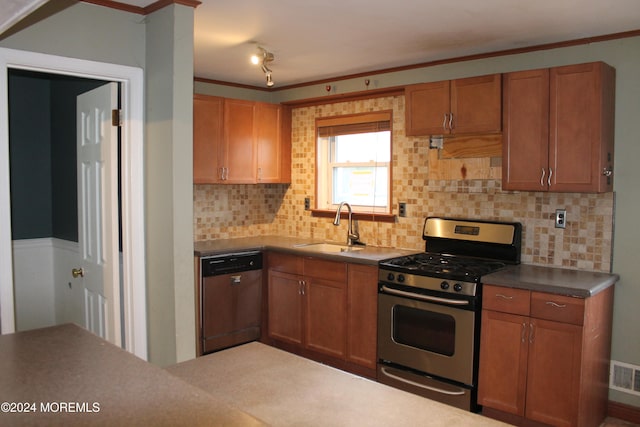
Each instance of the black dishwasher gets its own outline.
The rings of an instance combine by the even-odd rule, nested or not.
[[[201,305],[200,310],[202,330],[202,350],[204,354],[251,341],[257,340],[260,336],[262,281],[262,252],[243,252],[239,253],[219,255],[201,258]]]

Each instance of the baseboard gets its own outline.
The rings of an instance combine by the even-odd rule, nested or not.
[[[616,418],[624,421],[631,422],[636,424],[640,424],[640,407],[633,406],[620,403],[612,401],[608,401],[608,416]]]

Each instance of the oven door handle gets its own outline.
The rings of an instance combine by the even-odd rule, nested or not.
[[[413,293],[390,288],[382,284],[382,290],[387,293],[394,295],[412,298],[430,302],[435,302],[459,306],[465,305],[469,305],[469,301],[465,300],[456,300],[444,298]]]
[[[383,367],[379,368],[383,374],[388,377],[407,384],[438,393],[443,394],[455,396],[465,395],[465,390],[455,391],[446,390],[435,387],[430,386],[423,384],[407,379],[400,377],[389,372]]]

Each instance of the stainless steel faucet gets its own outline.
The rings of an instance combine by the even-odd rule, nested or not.
[[[363,243],[359,241],[359,233],[357,224],[357,220],[354,228],[352,213],[353,215],[352,209],[349,203],[345,202],[341,202],[336,212],[336,215],[333,222],[334,227],[340,225],[340,217],[341,211],[343,206],[346,206],[348,210],[348,220],[347,241],[347,245],[351,246],[355,244],[363,245]]]

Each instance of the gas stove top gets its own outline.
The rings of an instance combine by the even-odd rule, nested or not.
[[[507,265],[503,262],[477,258],[424,252],[396,258],[381,262],[380,267],[386,269],[407,274],[435,277],[446,279],[471,282],[478,282],[482,276],[492,272],[500,270]]]
[[[379,282],[385,286],[394,286],[410,292],[421,292],[434,291],[440,293],[463,295],[473,297],[477,296],[477,287],[483,276],[520,262],[521,224],[517,223],[430,217],[425,220],[423,231],[425,243],[425,252],[381,261],[379,265]]]

